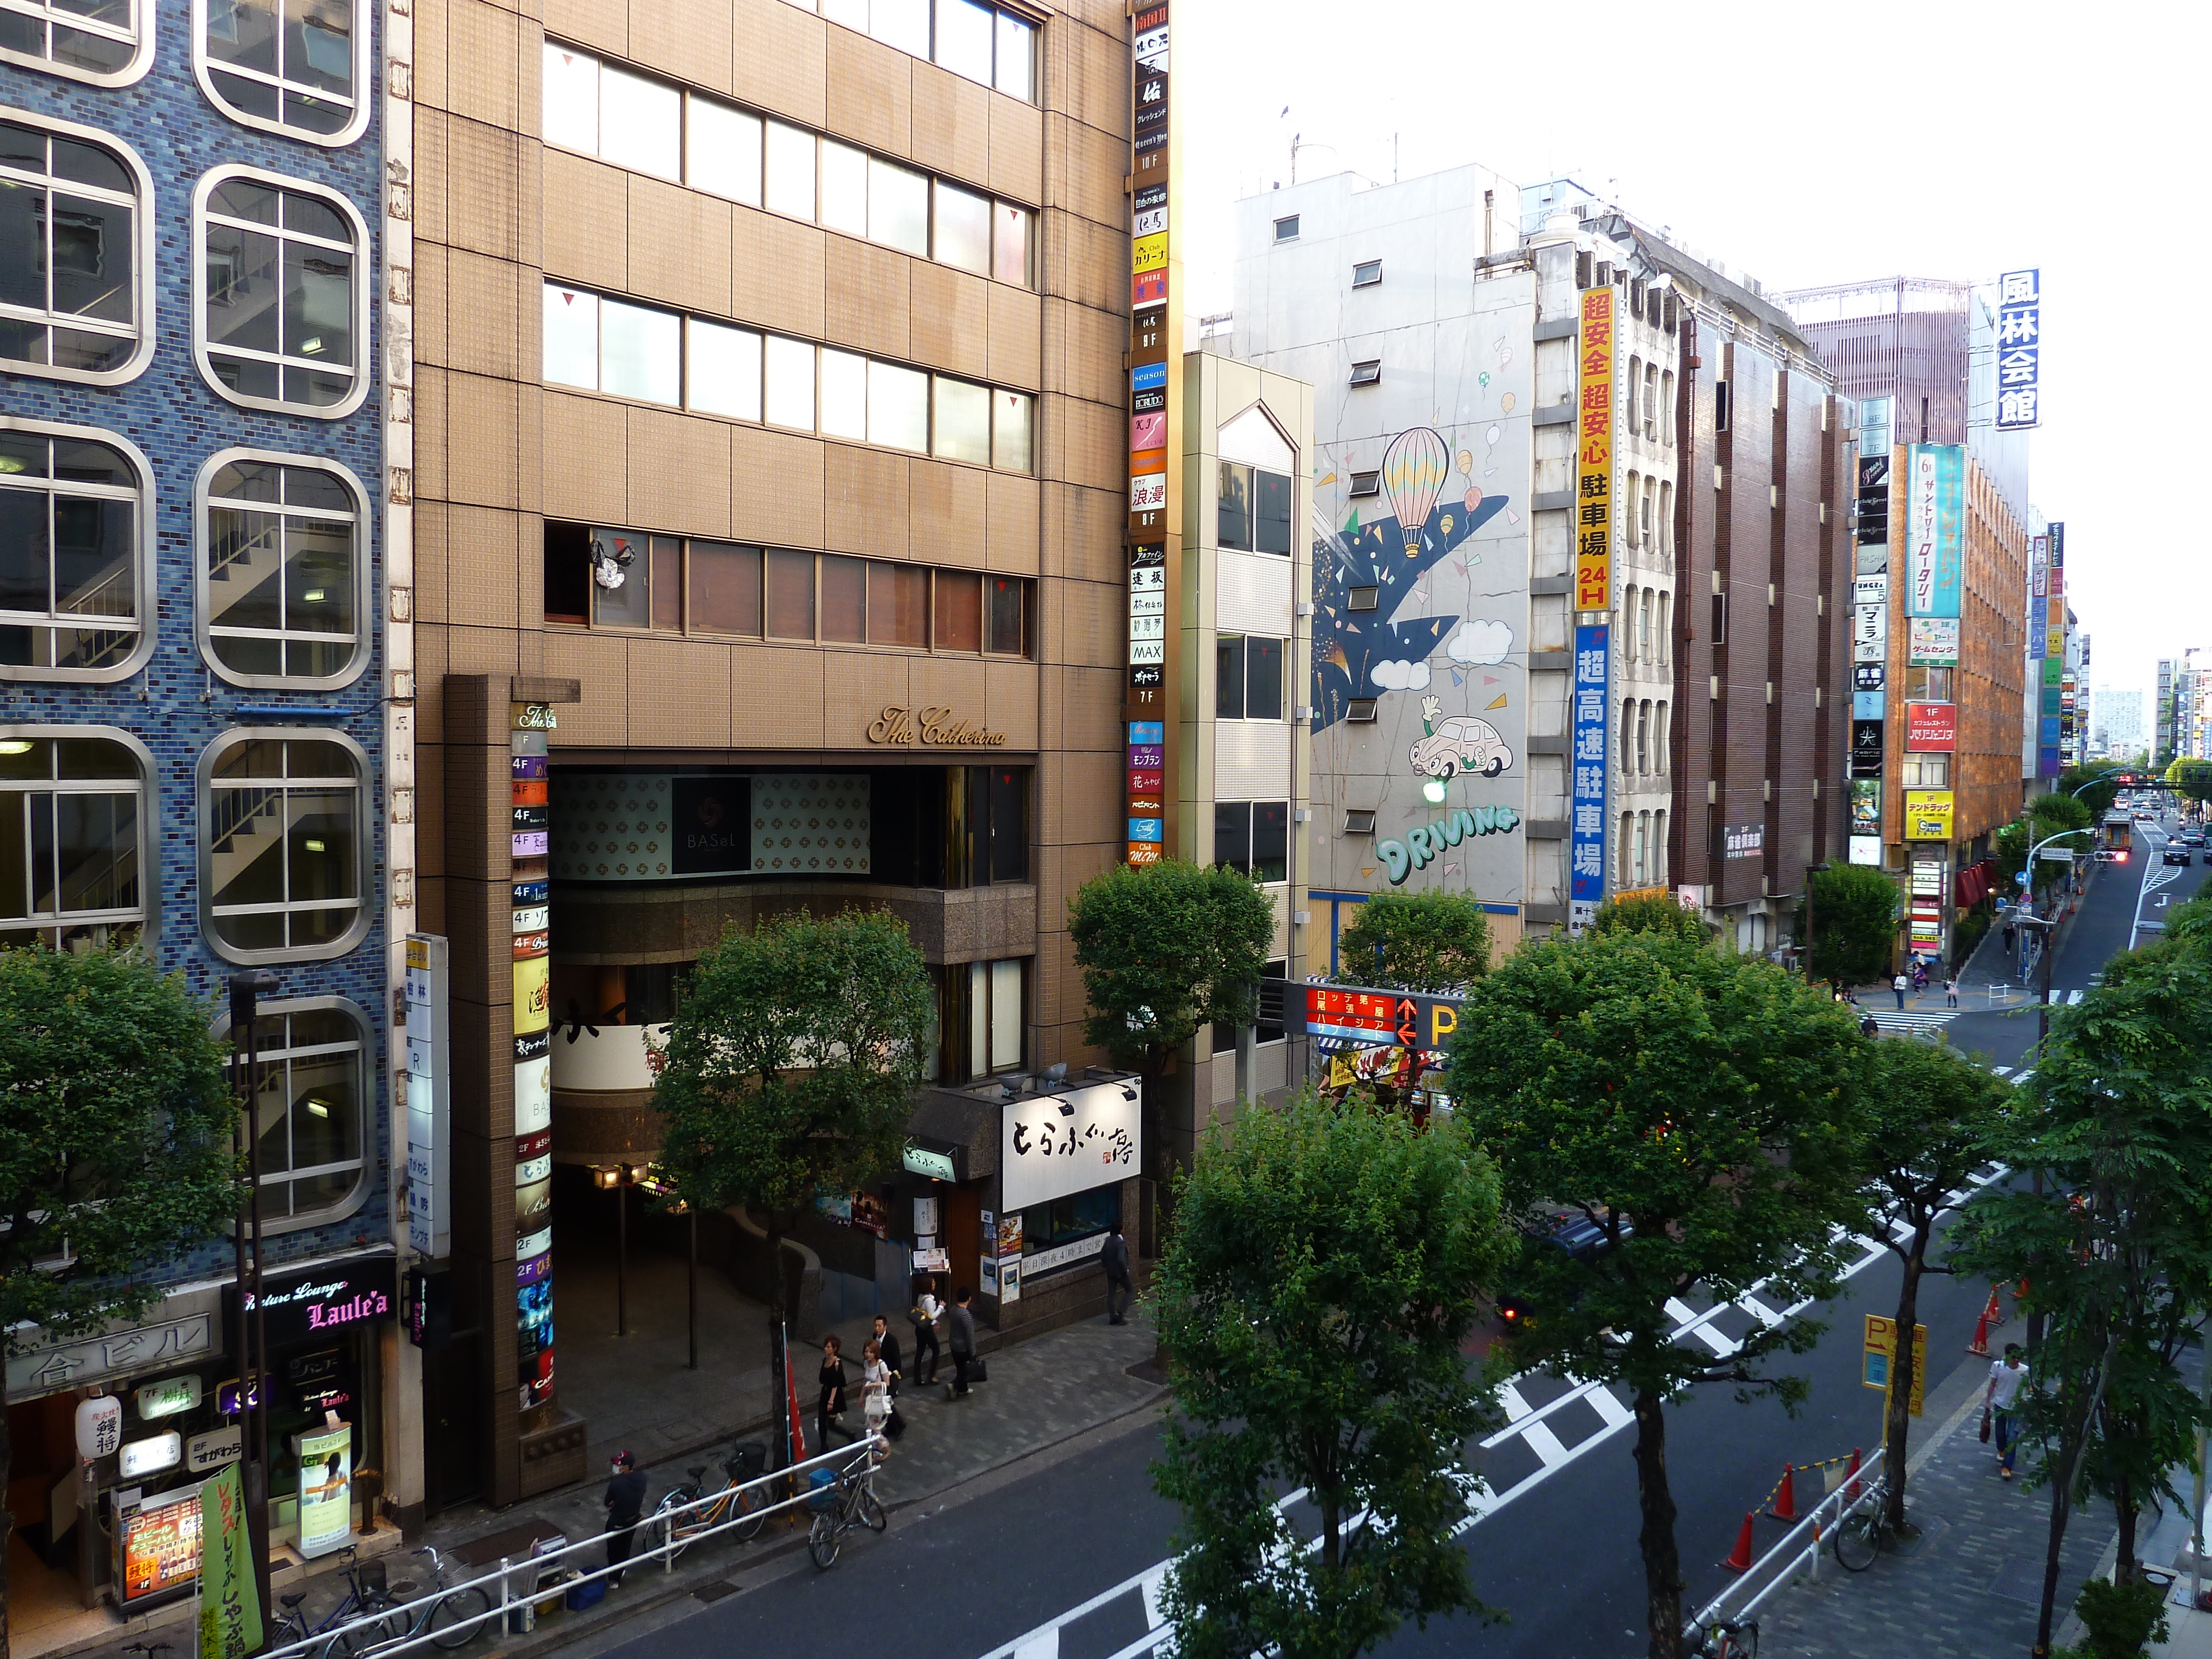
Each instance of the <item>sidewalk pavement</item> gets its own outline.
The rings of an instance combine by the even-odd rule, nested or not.
[[[1148,1379],[1157,1340],[1141,1303],[1124,1326],[1110,1326],[1103,1315],[999,1348],[984,1346],[989,1377],[957,1402],[948,1399],[949,1356],[939,1367],[940,1387],[923,1389],[908,1376],[896,1402],[909,1426],[877,1474],[877,1492],[894,1512],[1157,1405],[1167,1390]],[[647,1559],[594,1609],[543,1615],[529,1637],[501,1636],[489,1631],[463,1650],[507,1658],[549,1650],[636,1615],[645,1608],[698,1593],[711,1600],[727,1577],[773,1554],[805,1546],[806,1513],[792,1522],[772,1522],[753,1543],[707,1543],[685,1551],[672,1574]],[[604,1461],[588,1481],[495,1512],[474,1504],[428,1522],[406,1547],[431,1544],[448,1557],[448,1583],[495,1569],[501,1557],[526,1558],[532,1537],[560,1534],[571,1541],[593,1537],[603,1529]],[[142,1659],[124,1651],[130,1643],[164,1639],[188,1650],[192,1601],[187,1599],[125,1625],[108,1621],[99,1641],[49,1650],[98,1659]],[[772,1425],[757,1419],[744,1427],[695,1437],[709,1449],[646,1462],[650,1478],[647,1512],[696,1464],[705,1464],[710,1486],[720,1478],[719,1449],[734,1438],[772,1440]],[[345,1587],[334,1559],[326,1571],[302,1582],[310,1593],[301,1610],[312,1623],[336,1604]],[[427,1583],[426,1565],[400,1553],[392,1557],[391,1577]],[[801,1402],[809,1455],[815,1452],[811,1368],[802,1371]],[[862,1421],[856,1404],[843,1419],[857,1432]]]
[[[2023,1479],[2001,1480],[1994,1445],[1981,1444],[1977,1433],[1988,1362],[1976,1358],[1954,1371],[1929,1398],[1957,1404],[1912,1456],[1907,1491],[1909,1516],[1923,1530],[1909,1554],[1884,1553],[1864,1573],[1849,1572],[1824,1553],[1817,1579],[1804,1578],[1779,1592],[1759,1613],[1761,1651],[1778,1659],[1856,1659],[1906,1648],[1918,1659],[1985,1659],[1985,1655],[2027,1653],[2035,1638],[2047,1545],[2051,1498],[2046,1489],[2027,1490]],[[2054,1625],[2055,1641],[2079,1640],[2080,1626],[2070,1613],[2072,1602],[2117,1536],[2110,1506],[2099,1501],[2075,1512],[2066,1534]]]

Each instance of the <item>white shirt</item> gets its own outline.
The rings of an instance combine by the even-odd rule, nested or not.
[[[886,1364],[879,1358],[866,1366],[864,1371],[864,1414],[870,1424],[878,1423],[888,1416],[890,1408],[889,1394],[890,1371]]]
[[[944,1306],[933,1295],[926,1293],[920,1297],[917,1304],[921,1310],[927,1322],[933,1324],[942,1316]]]
[[[2009,1413],[2027,1376],[2025,1365],[2015,1368],[2000,1358],[1992,1364],[1990,1370],[1991,1391],[1990,1404],[1999,1413]]]
[[[1905,975],[1900,974],[1894,977],[1893,983],[1893,988],[1898,990],[1906,989],[1908,982]]]

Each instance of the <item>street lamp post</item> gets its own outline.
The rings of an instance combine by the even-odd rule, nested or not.
[[[233,1346],[237,1364],[246,1511],[255,1589],[265,1629],[274,1627],[270,1601],[265,1320],[261,1304],[264,1254],[258,1117],[259,1069],[257,1025],[259,998],[278,988],[275,975],[265,969],[233,975],[228,982],[232,1030],[243,1036],[244,1053],[235,1069],[242,1102],[242,1130],[246,1144],[248,1188],[246,1212],[235,1228],[237,1313]]]
[[[627,1336],[626,1296],[627,1259],[627,1188],[635,1182],[633,1171],[627,1164],[610,1168],[595,1168],[592,1173],[596,1185],[615,1193],[617,1208],[617,1337]]]

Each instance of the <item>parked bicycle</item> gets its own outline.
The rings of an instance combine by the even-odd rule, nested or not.
[[[382,1561],[359,1564],[356,1547],[349,1546],[340,1553],[341,1569],[348,1590],[325,1616],[310,1622],[300,1609],[310,1593],[302,1589],[276,1598],[285,1610],[269,1635],[269,1647],[275,1649],[310,1643],[318,1637],[329,1636],[330,1639],[313,1651],[313,1659],[341,1659],[356,1650],[338,1628],[369,1612],[371,1596],[385,1591],[385,1568]]]
[[[1690,1650],[1694,1659],[1755,1659],[1759,1641],[1759,1627],[1755,1621],[1717,1620],[1711,1627],[1697,1630],[1697,1644]]]
[[[1886,1505],[1878,1496],[1846,1516],[1837,1528],[1833,1540],[1833,1552],[1838,1562],[1848,1570],[1856,1572],[1867,1571],[1881,1552],[1884,1538],[1893,1534],[1886,1517]]]
[[[731,1530],[741,1542],[758,1536],[769,1500],[764,1491],[748,1484],[758,1479],[765,1468],[766,1449],[757,1442],[735,1444],[723,1464],[724,1483],[708,1502],[698,1503],[708,1495],[702,1481],[707,1465],[693,1466],[687,1470],[690,1480],[666,1493],[647,1523],[649,1547],[671,1547],[667,1559],[672,1563],[699,1536],[734,1519]]]
[[[432,1580],[427,1589],[406,1579],[367,1592],[368,1613],[385,1614],[373,1624],[358,1625],[341,1635],[346,1656],[358,1655],[428,1633],[434,1645],[448,1650],[462,1647],[476,1637],[493,1617],[494,1603],[481,1586],[463,1586],[432,1601],[426,1599],[410,1613],[403,1612],[404,1605],[446,1588],[445,1565],[437,1549],[427,1546],[413,1553],[429,1559]]]
[[[861,1524],[879,1534],[887,1528],[888,1516],[872,1490],[877,1461],[872,1446],[871,1455],[855,1468],[848,1467],[816,1501],[828,1500],[815,1516],[809,1534],[809,1552],[817,1568],[827,1570],[837,1559],[843,1534]]]

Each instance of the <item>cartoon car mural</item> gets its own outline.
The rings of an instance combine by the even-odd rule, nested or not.
[[[1486,721],[1464,714],[1440,720],[1441,704],[1437,697],[1424,697],[1421,707],[1426,737],[1410,749],[1411,762],[1416,773],[1446,780],[1462,771],[1493,779],[1513,764],[1513,753],[1495,727]]]

